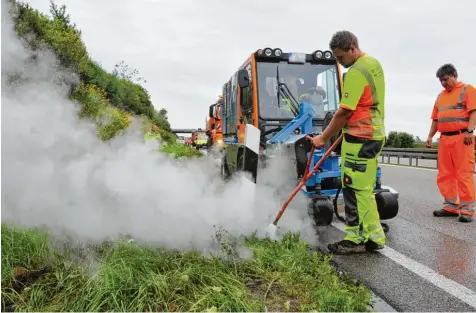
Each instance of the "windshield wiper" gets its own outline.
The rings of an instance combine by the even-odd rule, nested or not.
[[[276,70],[277,70],[277,74],[276,74],[278,94],[277,96],[278,98],[278,105],[280,108],[280,96],[284,98],[287,98],[291,100],[291,110],[295,117],[299,114],[299,102],[297,101],[288,87],[285,83],[281,83],[279,79],[279,65],[277,65]]]

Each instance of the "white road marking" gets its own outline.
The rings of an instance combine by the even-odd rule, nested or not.
[[[435,169],[427,168],[416,167],[404,166],[392,164],[382,163],[377,164],[380,166],[382,166],[395,167],[411,169],[422,170],[427,171],[431,171],[436,172],[439,170]],[[476,175],[476,173],[472,174],[475,175]]]
[[[418,275],[429,282],[462,301],[474,308],[476,308],[476,292],[444,276],[408,257],[387,246],[378,251],[378,252],[404,267],[408,270]],[[331,225],[344,232],[344,223],[337,221]]]
[[[411,169],[423,170],[427,171],[431,171],[436,172],[437,170],[438,169],[425,168],[419,167],[415,167],[405,166],[393,164],[381,163],[379,161],[378,165],[381,166],[395,167]]]

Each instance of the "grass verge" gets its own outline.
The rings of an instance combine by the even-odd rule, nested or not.
[[[161,152],[166,153],[177,159],[180,158],[187,158],[187,159],[195,157],[202,157],[203,155],[200,151],[192,147],[190,147],[186,145],[185,144],[172,142],[173,143],[166,143],[159,148],[160,153]]]
[[[2,224],[2,310],[31,311],[262,311],[361,311],[367,311],[372,298],[369,290],[338,274],[331,265],[329,257],[310,250],[297,234],[287,234],[280,243],[251,236],[242,244],[253,252],[253,256],[245,259],[237,258],[237,247],[223,239],[223,232],[219,230],[213,239],[221,245],[222,256],[215,254],[207,257],[196,251],[182,252],[137,245],[134,241],[124,239],[114,243],[108,242],[86,249],[52,249],[49,234],[37,229],[24,229]]]

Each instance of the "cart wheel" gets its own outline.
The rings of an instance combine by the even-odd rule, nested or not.
[[[308,211],[313,219],[315,226],[327,226],[331,224],[333,217],[334,212],[333,211],[333,206],[332,202],[328,199],[318,199],[316,200],[312,200],[309,202]]]
[[[375,194],[375,197],[377,205],[378,212],[381,220],[386,220],[391,219],[397,216],[399,210],[399,206],[398,199],[395,195],[388,191],[380,191]]]

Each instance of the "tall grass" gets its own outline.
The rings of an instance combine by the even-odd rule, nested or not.
[[[243,245],[253,252],[253,257],[245,259],[236,258],[238,248],[221,239],[221,254],[204,255],[196,251],[183,252],[138,245],[131,239],[80,249],[70,250],[53,249],[47,233],[37,229],[22,229],[2,224],[2,310],[31,311],[262,311],[367,311],[371,300],[370,291],[339,275],[329,263],[329,257],[310,250],[297,234],[287,234],[280,243],[252,236],[246,239]],[[216,238],[224,238],[217,230]]]

